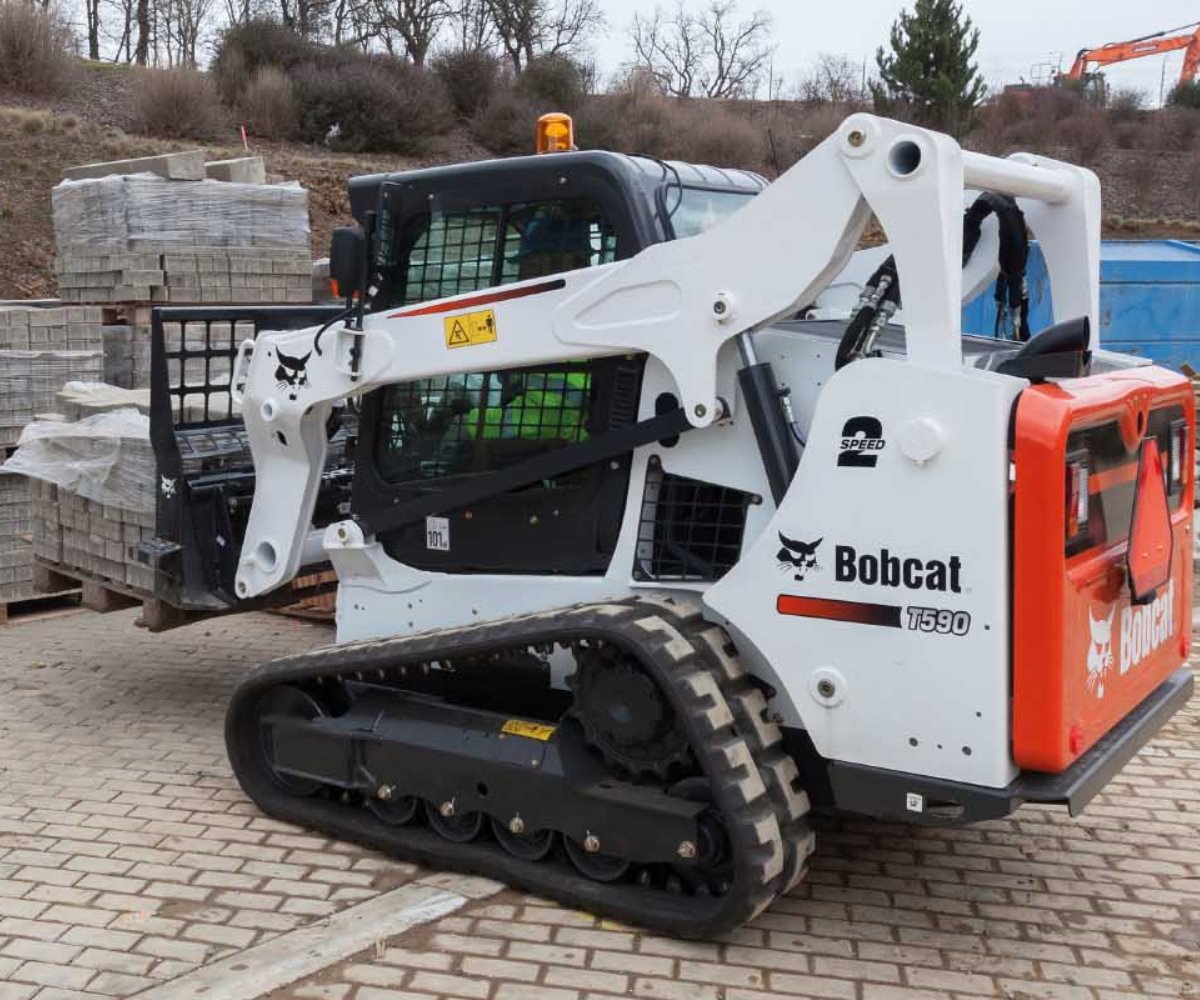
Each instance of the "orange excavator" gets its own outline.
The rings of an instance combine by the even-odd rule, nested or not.
[[[1095,72],[1091,67],[1101,67],[1148,56],[1186,50],[1185,58],[1180,77],[1180,83],[1194,81],[1200,71],[1200,21],[1192,24],[1127,41],[1110,43],[1100,47],[1081,49],[1065,79],[1073,81],[1089,81]]]

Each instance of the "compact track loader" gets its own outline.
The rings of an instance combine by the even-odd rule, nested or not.
[[[813,845],[812,808],[924,823],[963,823],[1005,815],[1024,803],[1060,803],[1077,813],[1189,697],[1194,420],[1191,386],[1182,376],[1097,348],[1100,188],[1090,171],[1028,155],[999,160],[963,151],[945,135],[858,114],[772,185],[745,173],[597,152],[569,152],[352,180],[356,227],[335,233],[332,261],[344,308],[160,309],[155,317],[153,427],[161,474],[157,542],[143,549],[167,602],[200,612],[258,607],[306,568],[330,563],[338,576],[336,645],[259,666],[239,685],[226,718],[229,755],[244,790],[266,813],[427,864],[479,872],[595,912],[685,936],[716,934],[752,917],[803,877]],[[1050,269],[1056,326],[1025,331],[1020,296],[1028,230],[1038,238]],[[961,302],[1000,273],[1007,340],[962,335]],[[872,212],[889,239],[841,312],[829,304]]]

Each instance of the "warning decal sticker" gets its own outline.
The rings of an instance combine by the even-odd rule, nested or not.
[[[501,732],[510,735],[514,735],[545,742],[549,740],[555,731],[556,727],[522,720],[508,719],[501,728]]]
[[[497,335],[494,311],[490,309],[451,316],[444,318],[444,333],[447,348],[467,347],[497,341]]]

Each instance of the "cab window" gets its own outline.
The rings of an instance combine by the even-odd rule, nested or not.
[[[535,455],[587,439],[592,418],[593,381],[592,362],[583,361],[529,369],[463,374],[396,384],[383,390],[376,465],[384,481],[396,484],[491,472]],[[471,209],[463,212],[434,212],[422,219],[403,264],[401,304],[410,304],[615,261],[617,249],[615,232],[597,205],[586,199],[564,199]]]
[[[711,190],[685,186],[667,194],[669,199],[673,195],[678,198],[678,203],[671,215],[671,223],[676,239],[697,235],[711,228],[749,203],[756,193],[747,191]]]

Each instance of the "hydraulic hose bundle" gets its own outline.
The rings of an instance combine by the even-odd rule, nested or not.
[[[990,214],[995,214],[999,225],[999,273],[995,284],[996,318],[994,332],[997,337],[1024,342],[1030,339],[1028,323],[1029,302],[1026,278],[1029,244],[1024,215],[1014,198],[984,191],[964,214],[963,264],[965,268],[980,238],[982,223]]]
[[[1029,340],[1028,313],[1028,293],[1026,279],[1029,245],[1024,215],[1014,198],[984,191],[964,213],[963,266],[967,264],[980,240],[983,220],[995,213],[999,226],[999,272],[995,288],[996,311],[995,336],[1023,342]],[[875,345],[877,338],[901,305],[899,278],[894,257],[889,256],[867,282],[839,345],[834,367],[838,370],[857,358],[876,356]]]

